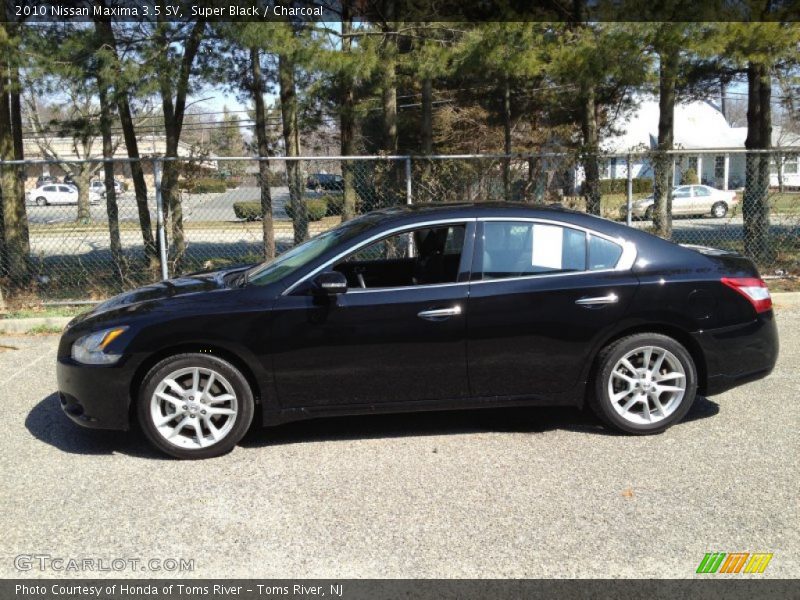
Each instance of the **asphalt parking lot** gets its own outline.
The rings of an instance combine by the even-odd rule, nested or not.
[[[79,429],[63,416],[57,403],[54,362],[58,336],[0,337],[0,368],[2,496],[1,506],[0,577],[60,577],[59,571],[16,571],[13,558],[23,553],[70,558],[182,558],[196,561],[191,577],[603,577],[692,577],[705,552],[769,552],[775,555],[762,577],[794,578],[800,575],[800,516],[798,512],[800,389],[800,299],[796,295],[776,298],[782,349],[776,372],[766,379],[713,398],[699,398],[685,421],[657,437],[639,438],[609,434],[587,415],[572,409],[495,410],[323,420],[255,430],[229,455],[206,462],[168,460],[150,450],[139,432],[113,433]],[[102,577],[104,573],[69,573],[71,577]],[[107,575],[132,577],[143,573],[124,571]],[[147,576],[171,576],[175,573],[148,572]]]

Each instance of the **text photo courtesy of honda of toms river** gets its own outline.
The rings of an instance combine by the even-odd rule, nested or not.
[[[259,424],[269,426],[305,418],[370,413],[532,405],[589,406],[606,426],[630,434],[657,434],[684,418],[697,394],[710,396],[770,374],[778,356],[778,339],[770,295],[752,262],[735,253],[700,247],[685,247],[608,220],[563,209],[509,204],[450,205],[384,209],[347,221],[263,264],[179,277],[121,294],[71,321],[61,338],[57,361],[60,401],[66,416],[86,427],[126,430],[137,420],[149,441],[160,450],[178,458],[207,458],[229,452],[248,430],[257,413]]]

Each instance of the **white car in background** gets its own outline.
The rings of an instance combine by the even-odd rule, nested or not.
[[[672,211],[673,216],[684,215],[709,215],[716,218],[723,218],[739,203],[735,191],[724,191],[705,185],[684,185],[673,188]],[[650,196],[633,202],[631,215],[635,218],[643,218],[647,220],[652,220],[654,212],[654,196]],[[622,206],[621,214],[625,217],[626,207]]]
[[[78,198],[79,196],[77,188],[72,185],[60,183],[58,184],[47,184],[34,189],[26,193],[26,198],[29,203],[33,203],[39,206],[78,204]],[[96,192],[89,191],[89,200],[90,204],[99,204],[100,198]]]

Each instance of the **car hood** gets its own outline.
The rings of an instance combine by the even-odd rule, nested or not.
[[[93,310],[78,316],[70,322],[69,327],[90,319],[108,317],[124,314],[153,310],[163,302],[174,299],[222,289],[232,289],[236,287],[237,275],[250,267],[240,267],[233,269],[193,274],[167,280],[141,287],[115,296],[95,306]]]

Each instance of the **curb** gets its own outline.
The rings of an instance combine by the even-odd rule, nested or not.
[[[0,334],[23,334],[27,333],[33,329],[42,327],[63,329],[73,317],[36,317],[32,318],[10,319],[0,319]]]

